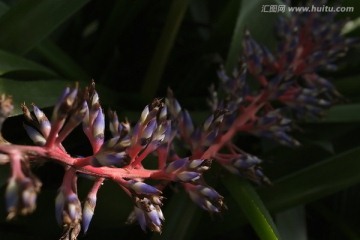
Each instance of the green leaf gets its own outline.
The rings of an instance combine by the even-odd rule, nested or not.
[[[175,39],[179,29],[185,13],[187,9],[189,0],[173,0],[165,22],[165,25],[159,40],[154,54],[147,70],[141,91],[141,96],[143,96],[145,100],[149,100],[154,97],[160,83],[161,78],[166,65],[167,60],[171,50],[174,44]]]
[[[36,46],[40,41],[44,39],[62,23],[70,17],[87,3],[90,0],[79,0],[75,1],[71,0],[54,0],[50,1],[46,0],[36,0],[34,1],[20,1],[3,15],[0,19],[0,32],[2,37],[0,39],[0,47],[14,53],[25,54]]]
[[[59,72],[63,76],[72,80],[90,80],[90,78],[86,72],[68,55],[66,53],[50,40],[45,40],[36,47],[36,51],[40,53],[44,57],[47,62],[51,64],[55,70]]]
[[[279,14],[270,14],[261,12],[262,6],[266,5],[279,4],[285,4],[278,0],[268,0],[252,1],[242,0],[236,21],[236,23],[230,45],[227,58],[225,65],[225,68],[228,73],[232,73],[232,72],[238,61],[239,57],[242,47],[242,43],[245,29],[249,29],[254,38],[261,43],[266,43],[266,47],[274,47],[275,44],[273,28],[268,26],[273,26],[273,24],[277,18]]]
[[[263,203],[256,192],[250,184],[246,181],[240,179],[233,175],[229,175],[226,179],[223,180],[224,184],[228,189],[233,198],[235,199],[259,237],[263,240],[277,240],[281,238],[278,233],[275,225],[268,211],[265,207]]]
[[[283,212],[276,214],[276,221],[279,233],[283,239],[302,240],[307,239],[306,218],[305,207],[302,205],[295,207],[287,210]]]
[[[0,93],[5,93],[13,96],[14,104],[14,111],[12,115],[17,115],[21,113],[20,105],[24,102],[28,104],[35,103],[39,107],[46,107],[54,105],[65,87],[66,87],[66,83],[61,80],[50,80],[28,81],[19,81],[1,78],[0,81]],[[71,85],[71,82],[68,82],[68,85]]]
[[[9,8],[4,2],[0,1],[0,17],[2,15],[7,11],[8,11]]]
[[[26,72],[30,73],[30,72],[43,74],[45,76],[55,76],[56,74],[51,70],[34,62],[33,62],[22,57],[2,50],[0,50],[0,76],[11,73],[16,72]]]
[[[274,182],[272,187],[265,188],[261,188],[257,191],[270,211],[279,211],[301,204],[307,203],[329,195],[359,183],[360,179],[359,168],[360,170],[360,146],[359,148],[355,148],[296,172]]]
[[[107,58],[112,49],[116,48],[116,44],[121,35],[126,28],[129,27],[131,28],[131,24],[141,12],[151,1],[146,0],[142,1],[122,0],[118,0],[114,2],[112,10],[108,15],[109,15],[99,35],[100,35],[93,49],[90,53],[89,60],[92,61],[92,64],[95,68],[97,65],[97,60]],[[107,78],[100,80],[103,82],[105,82]]]
[[[340,122],[344,123],[353,122],[360,122],[360,104],[347,104],[345,105],[338,105],[331,108],[326,114],[324,118],[321,122],[326,122],[331,123]]]

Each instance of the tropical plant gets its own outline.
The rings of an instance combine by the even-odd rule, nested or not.
[[[8,222],[0,222],[1,239],[54,239],[60,234],[55,224],[48,221],[55,197],[56,220],[63,229],[62,239],[76,239],[82,230],[88,234],[83,238],[192,239],[236,239],[240,236],[246,239],[297,239],[307,235],[311,238],[358,238],[357,197],[359,141],[356,137],[359,130],[357,70],[360,64],[356,46],[359,33],[358,5],[344,1],[343,6],[351,6],[346,14],[338,15],[333,12],[291,12],[282,1],[207,1],[203,0],[143,1],[73,1],[0,1],[0,72],[1,76],[0,123],[2,127],[0,150],[0,182],[3,187]],[[335,4],[310,2],[299,6],[339,7]],[[336,226],[325,234],[321,230],[329,225]],[[141,228],[122,224],[138,222]],[[207,103],[210,107],[209,113],[203,110]],[[216,220],[221,213],[223,221]],[[96,80],[89,83],[90,76]]]

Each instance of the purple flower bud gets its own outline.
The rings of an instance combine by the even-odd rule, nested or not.
[[[99,141],[103,141],[104,139],[105,121],[104,112],[103,114],[101,107],[100,109],[99,107],[97,116],[95,119],[93,125],[93,135],[95,139]]]
[[[42,146],[46,144],[46,139],[42,136],[43,135],[34,128],[24,123],[23,126],[25,129],[28,135],[35,144],[38,145]]]
[[[40,130],[45,137],[47,137],[49,135],[51,128],[51,124],[47,117],[46,116],[37,106],[33,104],[33,108],[34,114],[36,118],[39,123]]]
[[[82,220],[82,224],[84,233],[88,232],[87,231],[93,216],[96,205],[96,196],[92,195],[89,195],[86,200],[84,204],[83,211]]]
[[[118,142],[117,146],[119,146],[121,148],[126,148],[130,146],[131,144],[131,139],[127,137]]]
[[[109,119],[109,128],[111,133],[113,137],[119,136],[121,131],[122,131],[122,125],[120,124],[118,120],[118,116],[116,112],[117,111],[109,111],[109,115],[108,113]]]
[[[133,127],[131,135],[131,145],[132,145],[136,144],[139,138],[138,134],[139,135],[140,128],[140,124],[139,122]]]
[[[9,212],[7,219],[13,219],[17,214],[26,215],[33,212],[36,207],[36,203],[37,193],[40,191],[41,183],[39,180],[34,177],[29,177],[19,178],[13,177],[9,179],[5,194],[7,211]]]
[[[188,111],[186,110],[185,109],[182,113],[182,126],[186,135],[187,136],[191,136],[191,135],[194,130],[194,126],[190,115]]]
[[[186,189],[191,199],[198,205],[203,209],[210,212],[217,212],[215,213],[221,212],[222,208],[227,208],[223,202],[223,197],[212,188],[207,186],[199,185],[186,185],[188,186]]]
[[[203,129],[204,131],[208,131],[213,122],[214,118],[214,115],[213,114],[211,115],[207,118],[203,124]]]
[[[83,121],[83,128],[84,130],[90,126],[90,120],[89,109],[88,105],[86,101],[84,101],[83,104],[83,109],[85,109],[84,117],[82,123]]]
[[[98,104],[99,106],[99,97],[98,93],[94,90],[93,94],[91,98],[91,108],[96,107]]]
[[[55,214],[57,222],[60,225],[62,225],[63,221],[62,216],[63,218],[63,211],[65,203],[65,197],[63,192],[61,191],[60,190],[55,200]]]
[[[147,214],[152,223],[157,226],[161,226],[162,223],[160,217],[158,210],[152,205],[149,206],[151,206],[150,210]],[[161,215],[162,217],[162,213],[161,211]],[[157,231],[158,233],[158,230]]]
[[[218,129],[214,129],[208,134],[207,134],[206,138],[204,140],[202,145],[205,147],[208,147],[212,145],[216,139],[218,135]]]
[[[102,146],[102,148],[113,148],[119,141],[120,137],[119,136],[115,136],[117,137],[114,137],[106,141]]]
[[[201,175],[201,173],[197,172],[185,171],[183,171],[177,174],[176,175],[177,178],[183,182],[193,182],[199,179]]]
[[[237,158],[232,161],[233,166],[237,168],[238,169],[248,169],[256,165],[262,164],[260,163],[262,162],[260,159],[253,155],[248,154],[244,154]]]
[[[160,111],[159,116],[159,121],[166,121],[167,119],[167,107],[165,106],[163,106]]]
[[[217,112],[218,116],[216,117],[214,121],[214,125],[218,126],[222,123],[224,119],[224,114],[228,111],[226,110],[218,110]]]
[[[10,178],[7,186],[5,194],[6,204],[7,211],[10,212],[16,211],[17,205],[19,201],[19,186],[16,178],[11,177],[13,178]]]
[[[176,118],[181,111],[181,106],[177,100],[172,96],[169,97],[165,99],[165,103],[171,115],[175,118]],[[169,96],[169,93],[168,94]]]
[[[158,126],[153,135],[152,138],[151,144],[152,144],[154,148],[156,148],[162,143],[164,143],[168,141],[168,140],[172,136],[168,135],[172,133],[169,132],[169,134],[168,131],[171,131],[170,121],[165,121],[167,122],[163,122]]]
[[[143,231],[146,231],[146,220],[144,211],[138,207],[136,207],[135,205],[134,210],[130,216],[129,217],[127,221],[127,223],[132,223],[136,221],[136,218],[140,226]]]
[[[102,151],[100,151],[94,156],[92,160],[92,164],[95,166],[110,166],[123,167],[129,164],[131,159],[129,157],[125,151],[119,152],[110,152],[106,150]]]
[[[88,113],[88,107],[86,101],[82,101],[84,102],[76,109],[74,113],[72,113],[71,118],[72,120],[76,126],[83,121],[84,118],[87,117]]]
[[[166,173],[171,173],[176,171],[184,167],[188,162],[189,161],[188,158],[182,158],[184,159],[179,159],[172,162],[168,164],[168,166],[166,168]]]
[[[52,119],[55,120],[63,120],[67,115],[72,108],[74,104],[77,97],[78,91],[77,87],[76,86],[71,92],[69,88],[66,88],[63,94],[57,103],[54,108],[53,113]]]
[[[138,181],[133,180],[129,180],[127,186],[129,188],[133,190],[137,194],[143,195],[141,194],[148,195],[157,195],[161,194],[161,191],[154,187],[145,183]]]
[[[64,226],[65,228],[69,228],[80,223],[82,216],[81,205],[77,195],[74,193],[65,194],[63,190],[60,190],[56,198],[55,202],[56,218],[58,222],[58,224]]]
[[[210,168],[211,162],[210,160],[204,159],[195,159],[190,161],[189,166],[190,169],[194,169],[199,172],[203,172],[208,170]]]
[[[78,92],[78,88],[74,88],[68,95],[68,96],[64,99],[67,106],[73,106],[74,103],[76,99]]]
[[[153,118],[153,119],[149,121],[149,122],[144,129],[141,136],[141,139],[147,139],[151,138],[151,137],[156,129],[157,127],[157,123],[155,118]]]
[[[167,124],[163,124],[160,126],[166,126],[164,133],[163,132],[164,138],[163,137],[162,142],[166,143],[170,141],[174,137],[175,133],[174,134],[173,136],[172,129],[171,121],[169,120],[165,123]],[[157,139],[157,137],[154,138]]]
[[[142,112],[140,118],[139,122],[142,124],[145,123],[148,117],[149,113],[149,106],[147,105]]]
[[[68,87],[66,87],[63,91],[57,102],[57,104],[61,104],[59,103],[63,102],[70,92],[70,88]]]
[[[148,198],[144,198],[140,199],[136,198],[136,205],[135,210],[137,218],[143,230],[144,230],[146,225],[151,231],[159,232],[160,234],[162,225],[162,221],[164,221],[164,217],[160,207],[159,205],[154,205]]]

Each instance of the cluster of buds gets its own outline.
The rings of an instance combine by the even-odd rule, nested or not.
[[[6,202],[6,206],[8,213],[7,219],[9,220],[13,219],[17,215],[26,215],[32,213],[36,208],[36,199],[42,185],[39,179],[35,176],[29,171],[29,166],[24,166],[26,163],[14,162],[18,160],[13,160],[12,165],[14,173],[10,179],[9,179],[5,194]],[[23,172],[18,171],[15,167],[16,164],[21,164],[22,165]]]
[[[212,188],[206,185],[198,184],[199,185],[191,184],[187,184],[184,186],[190,197],[195,203],[203,209],[211,213],[220,213],[226,206],[223,201],[223,197],[216,191]]]
[[[211,213],[219,213],[226,208],[222,196],[205,182],[204,173],[210,169],[210,165],[215,162],[231,172],[259,184],[270,184],[270,180],[265,176],[261,167],[262,160],[236,146],[233,139],[238,132],[248,133],[259,137],[272,139],[284,145],[295,147],[300,144],[290,134],[294,125],[293,120],[308,117],[319,117],[325,109],[329,107],[339,99],[340,95],[329,81],[319,76],[318,69],[333,69],[335,60],[344,53],[352,42],[340,34],[343,23],[327,23],[334,20],[333,13],[325,16],[320,13],[296,13],[288,18],[282,18],[279,22],[277,31],[280,41],[277,53],[273,53],[255,41],[247,30],[244,41],[244,55],[238,68],[230,75],[222,67],[218,72],[220,82],[218,91],[214,86],[210,87],[211,98],[209,102],[211,113],[202,124],[196,127],[189,112],[181,106],[170,89],[164,101],[157,99],[145,107],[136,123],[132,124],[128,121],[120,122],[116,111],[109,111],[108,115],[111,138],[105,139],[105,115],[93,82],[82,91],[77,84],[74,88],[66,88],[54,107],[52,117],[48,118],[34,103],[31,110],[23,103],[22,108],[25,117],[24,128],[36,146],[13,145],[0,137],[0,164],[10,163],[12,172],[6,191],[6,201],[9,220],[20,214],[25,215],[35,210],[36,198],[41,186],[40,181],[31,173],[30,162],[47,160],[54,161],[64,166],[65,174],[56,199],[56,215],[58,223],[63,227],[64,233],[61,239],[76,239],[82,228],[83,232],[87,231],[95,211],[98,191],[106,179],[116,182],[134,202],[134,209],[128,219],[129,223],[138,222],[143,230],[149,229],[155,232],[161,232],[162,224],[165,219],[162,212],[162,191],[169,182],[176,182],[183,186],[191,199],[203,209]],[[62,143],[79,124],[91,145],[93,154],[85,157],[74,157],[67,152]],[[77,193],[77,180],[79,173],[93,177],[94,183],[83,204]],[[0,101],[0,127],[13,108],[11,98],[1,94]],[[150,155],[154,155],[158,165],[158,169],[146,169],[143,161]],[[260,83],[261,90],[252,89],[246,80],[247,73],[251,75]],[[191,154],[187,156],[180,156],[185,148]]]
[[[165,219],[161,209],[162,204],[162,200],[161,191],[156,188],[149,185],[140,181],[130,180],[125,184],[132,193],[134,204],[134,209],[132,213],[128,217],[127,223],[132,223],[137,220],[141,227],[145,231],[147,227],[152,231],[161,233],[162,223]]]
[[[188,158],[182,158],[184,159],[179,159],[172,162],[166,167],[165,171],[170,174],[170,172],[175,179],[175,181],[188,182],[196,182],[201,176],[203,172],[209,170],[212,161],[208,160],[196,159],[191,160]]]
[[[67,176],[64,180],[62,185],[59,190],[58,194],[55,201],[56,211],[56,218],[59,225],[63,226],[64,230],[62,239],[76,239],[81,230],[81,223],[82,217],[81,204],[77,194],[76,185],[76,177],[73,171],[69,169],[66,173]]]

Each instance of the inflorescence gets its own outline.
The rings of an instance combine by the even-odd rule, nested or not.
[[[321,117],[324,111],[339,100],[341,96],[330,82],[319,74],[319,70],[332,70],[336,68],[335,61],[345,53],[354,40],[346,38],[340,33],[345,22],[334,22],[335,13],[297,13],[289,17],[282,17],[277,24],[278,50],[274,53],[256,42],[247,30],[243,42],[244,54],[238,66],[232,74],[228,74],[222,66],[218,72],[220,83],[218,89],[211,86],[209,104],[212,111],[209,117],[199,126],[195,126],[189,112],[181,106],[170,89],[165,100],[156,99],[144,108],[138,121],[134,125],[126,121],[120,122],[117,113],[113,111],[108,111],[109,127],[112,136],[107,140],[104,133],[105,125],[105,114],[96,91],[94,82],[82,90],[77,86],[65,89],[55,106],[50,119],[34,104],[31,111],[25,104],[21,106],[25,117],[24,126],[27,133],[36,146],[14,145],[0,137],[0,164],[10,163],[11,173],[5,193],[9,221],[17,215],[25,215],[33,212],[36,207],[36,199],[41,187],[41,181],[31,172],[30,163],[41,160],[54,161],[64,166],[65,172],[56,200],[56,219],[64,229],[63,239],[76,239],[81,230],[87,231],[95,210],[98,190],[106,179],[114,181],[126,192],[133,202],[134,208],[128,219],[129,223],[138,222],[143,230],[149,229],[155,232],[161,232],[162,224],[165,219],[161,209],[163,202],[162,192],[168,182],[178,182],[198,206],[211,213],[219,213],[226,207],[222,196],[213,188],[206,183],[203,173],[209,170],[214,161],[231,172],[259,184],[270,184],[270,180],[264,175],[261,165],[262,160],[236,146],[232,139],[239,132],[270,139],[284,145],[295,147],[301,144],[290,135],[295,120]],[[62,144],[63,140],[80,124],[91,145],[93,154],[85,157],[70,156]],[[93,185],[82,205],[77,193],[77,179],[79,173],[95,177]],[[0,102],[0,126],[10,114],[13,108],[11,96],[1,95]],[[147,169],[142,165],[149,155],[157,156],[157,169]],[[247,74],[258,81],[259,89],[253,89],[247,82]],[[187,156],[180,156],[179,146],[191,153]],[[149,178],[159,182],[152,185],[148,183]]]

